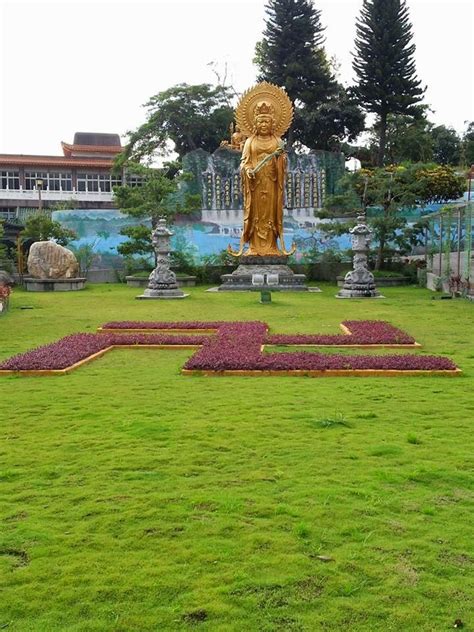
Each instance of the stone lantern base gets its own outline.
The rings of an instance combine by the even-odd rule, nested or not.
[[[358,268],[346,274],[343,287],[336,296],[336,298],[383,298],[376,288],[373,274],[365,268]]]
[[[375,289],[363,288],[353,288],[351,289],[341,289],[336,296],[336,298],[385,298]]]
[[[136,299],[181,299],[186,298],[190,294],[186,294],[178,288],[174,289],[151,289],[147,288],[142,295],[136,296]]]

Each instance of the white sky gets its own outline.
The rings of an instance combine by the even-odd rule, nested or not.
[[[254,84],[256,71],[252,63],[254,47],[264,28],[264,0],[139,0],[118,2],[111,0],[66,0],[51,2],[40,0],[0,0],[1,45],[0,50],[0,153],[61,154],[60,141],[72,142],[74,131],[124,133],[145,121],[145,111],[141,106],[151,96],[177,83],[215,83],[215,76],[208,65],[213,60],[222,74],[227,66],[228,81],[240,92]],[[474,5],[472,0],[408,0],[416,50],[417,75],[428,88],[425,99],[435,112],[430,116],[433,123],[451,126],[462,133],[465,121],[474,119],[473,77],[474,73],[473,31]],[[355,19],[359,14],[363,0],[314,0],[326,28],[326,50],[329,56],[335,55],[341,65],[340,80],[347,84],[352,81],[351,52],[354,48]]]

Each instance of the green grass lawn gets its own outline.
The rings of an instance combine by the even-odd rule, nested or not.
[[[384,319],[413,335],[424,348],[409,353],[447,354],[464,372],[461,377],[342,378],[181,376],[180,370],[191,350],[116,350],[64,377],[0,377],[0,629],[16,631],[160,631],[164,630],[261,631],[285,630],[439,631],[452,629],[456,618],[469,630],[474,630],[473,526],[474,304],[461,300],[432,300],[432,294],[419,288],[384,288],[385,300],[335,300],[336,287],[322,284],[323,294],[274,294],[272,304],[260,305],[258,293],[205,293],[203,288],[186,288],[191,297],[181,301],[134,301],[137,289],[114,285],[89,285],[84,292],[48,294],[13,292],[10,311],[0,318],[0,359],[79,331],[91,331],[108,320],[264,320],[274,333],[337,333],[343,319]]]

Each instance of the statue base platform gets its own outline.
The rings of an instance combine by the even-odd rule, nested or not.
[[[336,296],[336,298],[385,298],[380,295],[374,284],[362,285],[351,285],[345,284],[343,288],[340,290]]]
[[[34,292],[49,292],[54,291],[58,292],[71,291],[75,291],[84,289],[86,281],[86,277],[60,278],[43,278],[45,279],[30,277],[25,277],[23,280],[26,290]]]
[[[251,255],[249,256],[242,256],[239,260],[239,265],[235,271],[230,274],[221,275],[222,285],[218,287],[218,291],[245,291],[263,289],[268,289],[274,291],[309,291],[305,283],[307,277],[303,274],[295,274],[287,264],[288,256],[259,256]],[[257,280],[262,282],[256,283]]]
[[[153,289],[147,288],[142,295],[136,296],[136,299],[181,299],[185,298],[190,295],[185,293],[177,287],[174,288],[166,289]]]

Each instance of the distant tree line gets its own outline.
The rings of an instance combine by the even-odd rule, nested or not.
[[[356,81],[353,86],[345,87],[337,80],[337,61],[328,58],[324,46],[324,29],[321,13],[310,0],[268,0],[263,38],[256,43],[254,61],[257,68],[257,81],[267,80],[285,88],[295,107],[295,116],[287,137],[288,146],[302,146],[312,149],[339,150],[360,159],[365,166],[379,166],[407,161],[431,161],[451,165],[474,163],[474,122],[466,122],[466,128],[462,136],[449,126],[432,124],[428,119],[429,107],[421,103],[425,90],[416,74],[412,28],[405,0],[364,0],[358,20],[353,48],[353,65]],[[236,94],[234,89],[221,83],[222,79],[216,74],[219,82],[217,86],[179,84],[152,96],[146,104],[146,121],[134,131],[129,132],[129,142],[119,161],[147,164],[176,152],[179,160],[188,152],[200,148],[212,153],[228,135],[234,112]],[[368,140],[361,146],[355,142],[363,130],[369,131]],[[369,129],[365,127],[365,114],[375,115],[375,122]]]
[[[289,147],[335,151],[360,159],[363,167],[374,170],[368,189],[373,201],[383,209],[379,224],[373,223],[380,244],[376,265],[380,266],[401,226],[397,216],[402,204],[413,204],[430,198],[431,192],[418,193],[423,164],[434,170],[434,163],[448,166],[474,164],[474,121],[467,123],[463,135],[444,125],[435,125],[429,121],[429,106],[421,103],[426,89],[416,75],[412,28],[405,0],[364,0],[357,23],[353,52],[354,85],[347,87],[337,80],[337,61],[327,57],[321,11],[310,0],[267,0],[265,28],[255,48],[256,82],[265,80],[284,87],[294,105],[295,115],[287,136]],[[181,172],[181,160],[186,153],[198,149],[213,152],[228,135],[236,103],[236,92],[217,75],[218,85],[202,84],[198,85],[178,84],[151,97],[146,104],[146,121],[129,134],[129,141],[124,152],[117,158],[117,168],[125,167],[141,176],[145,186],[134,188],[124,186],[116,189],[116,201],[121,210],[136,218],[151,219],[154,225],[159,215],[166,215],[171,222],[176,213],[187,213],[197,208],[198,201],[193,198],[177,205],[175,195]],[[143,225],[124,230],[130,241],[120,247],[122,255],[150,255],[149,229]],[[342,182],[345,204],[352,204],[350,214],[360,205],[360,176]],[[163,163],[175,151],[177,160],[158,169],[151,166],[158,159]],[[408,167],[387,173],[385,166],[416,163],[413,168]],[[447,174],[430,171],[429,187]],[[366,128],[366,114],[375,116],[375,124]],[[450,193],[458,195],[463,187],[460,179]],[[363,131],[367,132],[364,143],[356,143]],[[336,206],[325,211],[329,214],[342,211]],[[393,192],[387,203],[385,190]],[[448,172],[449,180],[455,178],[455,173]],[[372,191],[376,187],[380,200]],[[393,195],[395,185],[400,191]]]
[[[419,114],[415,116],[405,115],[392,115],[387,118],[385,164],[400,164],[404,162],[433,162],[444,165],[467,167],[474,164],[474,121],[467,122],[464,132],[460,135],[454,128],[443,125],[433,125],[425,115],[424,109],[420,108]],[[345,142],[341,142],[340,149],[346,156],[352,156],[360,160],[363,167],[373,167],[377,165],[378,149],[378,140],[376,128],[370,128],[368,140],[363,144],[352,144]]]

